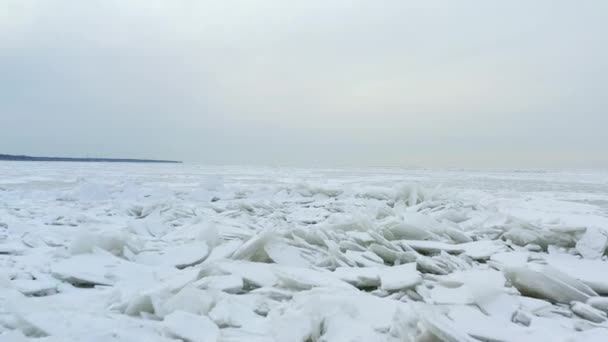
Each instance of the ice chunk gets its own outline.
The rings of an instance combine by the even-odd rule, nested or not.
[[[281,289],[273,287],[263,287],[252,290],[248,293],[254,294],[258,294],[270,299],[278,301],[285,301],[291,299],[295,293],[289,290]]]
[[[430,273],[435,274],[444,275],[449,273],[449,267],[440,261],[429,257],[423,256],[419,256],[416,261],[417,267],[418,270],[424,273]]]
[[[498,241],[484,240],[480,240],[482,241],[477,241],[459,244],[458,246],[464,249],[464,255],[468,256],[475,260],[486,260],[495,254],[501,252],[503,252],[507,249],[503,242]]]
[[[444,240],[449,240],[458,243],[472,242],[471,238],[454,225],[447,222],[440,222],[431,216],[415,212],[407,212],[403,217],[403,224],[399,225],[397,230],[392,230],[393,234],[398,238],[417,240],[424,240],[428,239],[439,240],[439,237]]]
[[[517,310],[512,317],[512,322],[520,324],[524,326],[529,327],[531,323],[532,319],[532,317],[528,314],[522,311],[518,310]]]
[[[396,247],[391,248],[378,244],[374,243],[369,246],[369,250],[377,255],[384,260],[385,263],[389,263],[394,264],[395,262],[406,263],[412,262],[416,261],[416,257],[415,253],[411,252],[403,252],[400,247],[398,251]]]
[[[377,255],[371,252],[366,251],[362,252],[350,251],[350,250],[343,254],[345,259],[347,259],[349,264],[354,266],[367,267],[375,267],[379,266],[384,265],[384,260]]]
[[[575,279],[548,266],[534,270],[529,267],[514,267],[504,269],[505,275],[512,285],[516,288],[524,295],[546,299],[552,302],[568,304],[573,301],[586,301],[588,298],[597,294],[587,286]]]
[[[430,307],[419,307],[417,310],[419,314],[421,324],[437,339],[444,342],[474,342],[475,340],[457,328],[453,322],[449,318]]]
[[[549,246],[552,245],[563,247],[573,247],[581,234],[581,229],[576,227],[572,228],[565,227],[549,229],[544,229],[528,223],[520,222],[516,224],[512,224],[508,231],[503,234],[503,239],[512,241],[516,245],[520,246],[533,245],[538,245],[545,249]]]
[[[309,261],[302,256],[302,252],[299,248],[289,245],[283,241],[277,240],[272,240],[265,244],[264,249],[268,256],[276,263],[281,265],[301,267],[307,267],[311,265]]]
[[[394,225],[389,226],[389,231],[393,235],[395,239],[418,240],[423,240],[433,236],[433,234],[427,230],[422,227],[417,226],[413,224],[409,224],[404,222],[393,224]]]
[[[598,259],[602,257],[605,253],[608,246],[608,235],[598,228],[590,227],[586,231],[582,237],[576,244],[576,249],[584,258],[591,259]]]
[[[588,299],[587,304],[588,304],[594,308],[595,308],[604,312],[608,313],[608,298],[606,297],[592,297]]]
[[[425,253],[437,254],[443,251],[450,253],[459,254],[464,252],[465,248],[460,245],[453,244],[437,241],[410,240],[404,240],[400,243],[407,248],[412,248],[417,251]]]
[[[338,267],[333,273],[340,279],[359,288],[363,288],[376,287],[380,286],[380,269],[376,267]]]
[[[41,297],[55,300],[46,302],[52,306],[48,307],[39,303],[30,307],[26,304],[19,315],[20,323],[25,324],[19,328],[34,336],[49,336],[50,341],[54,336],[57,341],[71,341],[70,337],[76,337],[76,340],[90,340],[84,336],[95,336],[103,333],[107,333],[109,327],[118,331],[126,331],[133,330],[146,325],[146,323],[142,323],[134,322],[128,319],[124,320],[119,320],[113,319],[112,315],[100,315],[86,307],[78,309],[78,305],[82,306],[83,302],[74,303],[70,306],[64,305],[52,298],[57,296]],[[150,337],[145,330],[140,328],[140,335],[143,337]],[[95,297],[89,297],[90,300]]]
[[[297,294],[292,302],[271,311],[268,316],[271,322],[271,328],[276,341],[304,341],[308,340],[325,341],[399,341],[404,339],[391,338],[389,334],[393,319],[398,312],[404,313],[408,320],[407,325],[410,325],[409,319],[414,314],[408,304],[393,300],[381,298],[362,292],[344,291],[337,291],[333,289],[313,289],[313,290]]]
[[[139,253],[135,258],[136,262],[148,265],[171,266],[181,269],[198,264],[204,261],[209,254],[209,250],[205,242],[194,242],[191,243],[176,245],[157,251],[147,251]]]
[[[443,304],[477,304],[487,302],[492,300],[503,292],[505,282],[505,278],[500,272],[493,270],[471,270],[467,271],[456,272],[446,276],[437,276],[438,281],[437,286],[430,290],[430,298],[434,303]]]
[[[210,249],[214,248],[220,244],[220,238],[218,226],[214,224],[210,223],[201,226],[199,236],[198,238],[205,242]]]
[[[601,260],[596,260],[582,259],[566,254],[554,254],[544,257],[547,263],[556,269],[570,276],[579,280],[598,293],[604,295],[608,294],[608,262]]]
[[[14,287],[18,290],[25,295],[34,296],[40,296],[52,294],[57,292],[58,282],[57,280],[49,279],[16,279],[11,282]]]
[[[271,240],[276,234],[273,230],[266,230],[255,234],[252,236],[233,253],[232,258],[235,259],[263,262],[269,261],[269,258],[264,248],[267,242]]]
[[[238,240],[233,240],[218,244],[216,247],[215,246],[209,255],[205,260],[205,262],[210,262],[218,260],[224,260],[231,257],[237,249],[239,249],[242,244],[242,242]]]
[[[176,311],[164,318],[164,324],[168,332],[172,335],[190,342],[210,342],[218,341],[220,334],[219,329],[215,323],[205,316],[202,316],[182,311]]]
[[[136,243],[126,232],[114,232],[109,231],[105,232],[83,232],[76,236],[76,237],[71,243],[69,247],[70,252],[74,255],[88,253],[92,253],[95,248],[100,248],[118,256],[122,255],[125,247],[129,247],[132,249],[136,250],[137,241]]]
[[[193,283],[192,285],[199,288],[204,289],[208,289],[219,290],[230,293],[240,293],[243,289],[243,280],[240,276],[236,275],[221,275],[219,276],[213,276],[205,277]]]
[[[216,295],[211,291],[204,291],[191,286],[187,286],[174,295],[170,297],[162,303],[161,307],[162,309],[155,313],[162,317],[176,311],[182,311],[194,314],[207,314],[215,302]]]
[[[583,318],[596,323],[600,323],[606,320],[606,313],[602,311],[592,307],[592,306],[584,303],[578,302],[573,302],[571,305],[571,310],[576,314]]]
[[[413,287],[421,281],[420,273],[416,269],[416,263],[405,264],[397,266],[387,267],[380,269],[380,275],[381,289],[387,291],[397,291]]]
[[[345,290],[353,290],[356,288],[345,282],[338,279],[333,276],[332,272],[304,268],[286,267],[276,268],[275,273],[280,280],[281,285],[286,288],[306,290],[316,287],[322,287],[339,288]]]
[[[526,265],[528,261],[529,257],[529,252],[502,252],[492,255],[490,258],[491,261],[497,263],[501,267],[522,267]]]
[[[209,313],[209,317],[220,327],[258,327],[264,325],[264,321],[262,316],[258,315],[255,311],[259,306],[258,297],[250,295],[225,295],[220,298]]]
[[[278,278],[275,274],[276,265],[242,260],[223,260],[204,265],[201,269],[200,276],[208,276],[218,272],[221,274],[231,274],[240,276],[246,282],[257,287],[271,287],[278,283]]]
[[[220,240],[219,231],[217,226],[211,222],[201,222],[197,221],[196,223],[183,226],[169,232],[162,236],[162,240],[168,242],[175,242],[179,244],[183,243],[185,241],[198,241],[206,243],[209,248],[212,249],[218,245],[221,241]]]
[[[430,241],[408,240],[406,241],[401,241],[403,246],[412,248],[417,251],[430,254],[437,254],[442,252],[446,252],[452,254],[464,254],[476,260],[484,260],[489,259],[492,255],[507,250],[503,243],[496,241],[483,240],[458,244],[452,244],[439,241]]]
[[[0,255],[18,255],[23,253],[24,249],[22,243],[13,242],[11,243],[4,243],[0,244]]]
[[[113,259],[101,254],[82,254],[61,261],[51,266],[52,274],[59,279],[67,281],[72,284],[81,286],[110,285],[116,282],[108,276],[109,271],[114,268],[120,263],[120,259]]]

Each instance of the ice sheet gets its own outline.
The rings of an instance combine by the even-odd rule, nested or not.
[[[455,341],[605,341],[608,337],[608,260],[608,173],[597,171],[497,171],[393,169],[315,169],[118,164],[4,163],[0,163],[0,341]]]

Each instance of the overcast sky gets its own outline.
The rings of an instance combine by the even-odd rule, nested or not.
[[[580,167],[608,165],[608,1],[511,0],[507,1],[387,1],[267,0],[259,1],[131,0],[0,0],[0,153],[40,155],[163,158],[210,163],[296,165],[389,165],[442,167]]]

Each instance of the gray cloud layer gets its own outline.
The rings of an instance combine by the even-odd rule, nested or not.
[[[566,166],[608,166],[608,98],[604,90],[608,77],[608,46],[606,42],[608,2],[601,0],[580,2],[547,0],[483,1],[260,1],[46,0],[5,0],[0,3],[0,152],[51,155],[172,158],[217,163],[319,164],[523,167]]]

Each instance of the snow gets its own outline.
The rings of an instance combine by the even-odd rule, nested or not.
[[[166,165],[4,162],[0,164],[0,341],[478,341],[606,341],[608,337],[608,173],[600,171],[499,171],[392,169],[314,169],[206,166],[193,164]]]

